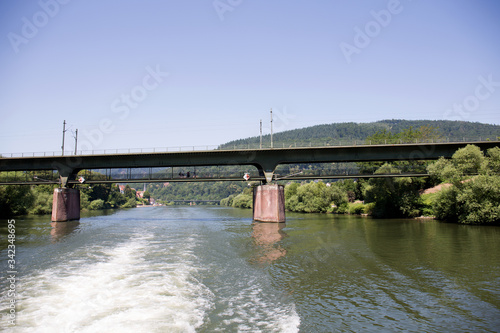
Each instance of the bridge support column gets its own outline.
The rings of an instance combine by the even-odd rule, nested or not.
[[[55,188],[53,196],[52,219],[53,222],[63,222],[73,220],[80,220],[80,193],[78,189],[68,188]]]
[[[285,222],[285,208],[284,185],[272,184],[270,185],[262,185],[254,187],[253,198],[253,218],[255,221],[268,222]]]

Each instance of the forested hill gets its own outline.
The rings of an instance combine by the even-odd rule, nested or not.
[[[289,146],[294,144],[301,145],[325,145],[346,144],[350,142],[359,141],[363,141],[377,132],[385,130],[394,134],[396,134],[411,127],[417,129],[423,126],[429,126],[436,127],[442,136],[452,141],[456,140],[471,139],[489,139],[494,140],[500,136],[500,126],[473,122],[438,120],[382,120],[377,122],[367,123],[337,123],[320,125],[280,132],[273,135],[274,147]],[[232,148],[230,147],[243,148],[249,146],[255,147],[259,145],[260,141],[260,137],[256,136],[251,138],[235,140],[222,145],[221,148]],[[263,136],[263,146],[266,147],[270,145],[270,134]]]

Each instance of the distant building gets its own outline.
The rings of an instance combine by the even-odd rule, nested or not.
[[[123,194],[124,194],[124,193],[126,186],[127,185],[118,185],[120,193]]]

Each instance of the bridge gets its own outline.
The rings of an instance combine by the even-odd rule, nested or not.
[[[253,179],[271,183],[277,165],[312,163],[358,162],[387,161],[434,160],[440,157],[450,158],[457,149],[462,148],[469,144],[475,144],[484,150],[495,147],[500,146],[500,141],[470,141],[464,142],[363,145],[314,147],[282,148],[219,150],[210,150],[167,152],[128,153],[85,155],[4,157],[0,158],[0,172],[11,171],[57,171],[62,186],[67,187],[77,183],[76,178],[79,171],[93,169],[134,168],[150,168],[218,166],[239,166],[243,165],[255,167],[257,173]],[[209,180],[219,180],[212,177],[196,177],[179,177],[178,181],[195,181],[205,178]],[[128,182],[142,182],[132,179]],[[223,180],[236,180],[235,177]],[[151,179],[146,178],[141,180],[145,182]],[[95,182],[107,182],[103,179]],[[116,181],[127,182],[126,179]]]
[[[172,202],[175,204],[179,204],[177,203],[184,204],[186,203],[191,204],[191,203],[198,204],[214,204],[218,205],[220,204],[220,200],[171,200],[168,202]]]
[[[0,172],[29,172],[34,171],[57,172],[58,181],[65,190],[57,189],[61,192],[70,193],[69,189],[78,182],[77,176],[80,171],[85,170],[128,168],[172,168],[172,181],[174,168],[217,166],[246,166],[253,167],[256,171],[250,178],[260,181],[265,185],[276,179],[275,172],[278,166],[292,164],[315,163],[394,161],[434,160],[441,157],[450,158],[458,149],[470,144],[478,146],[483,150],[500,146],[500,141],[469,141],[465,142],[411,143],[392,144],[309,147],[268,148],[261,149],[205,150],[166,152],[126,153],[83,155],[59,156],[36,156],[4,157],[0,158]],[[200,177],[197,173],[191,175],[177,178],[177,181],[224,180],[236,180],[236,176],[223,179],[219,177]],[[119,180],[113,179],[98,179],[94,182],[152,182],[151,177],[142,180],[130,179]],[[304,176],[296,175],[286,179],[309,179]],[[315,179],[328,177],[337,178],[330,174],[322,177],[311,176]],[[43,179],[36,183],[50,183],[50,179]],[[387,176],[403,176],[399,174]]]

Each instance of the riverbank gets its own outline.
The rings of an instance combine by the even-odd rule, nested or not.
[[[6,186],[0,186],[0,218],[7,218],[24,215],[52,215],[53,194],[58,185],[40,185],[34,186],[8,185]],[[82,185],[78,187],[80,194],[80,208],[81,212],[109,209],[130,208],[135,207],[139,204],[149,203],[147,199],[140,198],[135,190],[126,185],[123,194],[119,187],[113,184],[95,184],[91,186],[87,185]]]

